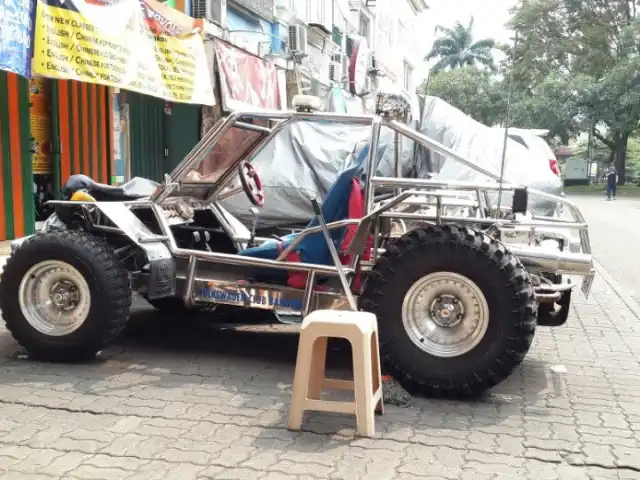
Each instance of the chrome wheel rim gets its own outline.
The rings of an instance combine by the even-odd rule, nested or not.
[[[24,276],[19,287],[19,304],[23,314],[28,323],[40,333],[50,336],[64,336],[76,331],[87,319],[91,304],[91,298],[88,283],[77,269],[65,262],[54,260],[47,260],[39,263],[30,268]]]
[[[460,356],[470,351],[480,343],[488,328],[489,312],[487,301],[484,295],[477,285],[465,276],[451,272],[436,272],[421,278],[411,286],[405,296],[402,307],[402,320],[406,333],[415,345],[423,351],[434,356],[448,358]]]

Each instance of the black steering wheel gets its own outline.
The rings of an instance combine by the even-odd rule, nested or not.
[[[255,168],[248,162],[243,160],[238,167],[238,171],[241,183],[244,191],[251,203],[257,207],[261,207],[264,205],[265,197],[263,189],[263,185]]]

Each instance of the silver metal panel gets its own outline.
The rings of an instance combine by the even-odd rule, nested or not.
[[[171,259],[172,255],[168,247],[164,242],[167,238],[164,236],[159,236],[150,231],[130,210],[127,206],[119,202],[95,202],[96,207],[105,215],[126,235],[141,248],[146,252],[149,262],[162,259]]]
[[[208,304],[223,304],[279,311],[285,313],[300,313],[303,309],[306,291],[285,286],[279,286],[260,284],[251,284],[244,282],[232,282],[212,280],[195,279],[192,294],[193,303]],[[350,310],[349,300],[344,295],[333,292],[314,292],[311,296],[311,310],[322,309],[329,309]]]

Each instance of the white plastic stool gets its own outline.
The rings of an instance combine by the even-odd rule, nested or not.
[[[291,407],[289,421],[289,430],[300,430],[304,412],[307,410],[355,414],[357,422],[357,434],[363,436],[373,436],[375,432],[374,411],[383,413],[382,388],[378,340],[377,321],[374,314],[366,312],[325,310],[315,310],[302,321],[293,386]],[[329,337],[347,339],[352,346],[353,364],[353,381],[332,379],[325,378],[325,370],[327,343]],[[353,402],[344,402],[321,400],[321,394],[326,389],[353,390],[355,398]]]

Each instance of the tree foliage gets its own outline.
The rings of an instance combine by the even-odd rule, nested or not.
[[[473,16],[467,26],[457,22],[451,28],[438,25],[435,30],[442,34],[435,41],[432,48],[425,58],[426,62],[438,58],[437,63],[431,68],[432,72],[468,66],[483,66],[495,72],[495,65],[492,51],[495,47],[495,41],[490,38],[473,41]]]
[[[620,173],[620,182],[624,183],[627,145],[630,137],[640,126],[640,20],[637,13],[640,2],[624,0],[520,0],[513,10],[510,25],[517,35],[517,42],[512,50],[513,60],[512,73],[514,82],[524,104],[535,104],[544,95],[551,94],[558,105],[559,114],[554,133],[566,139],[578,131],[594,127],[596,137],[610,149],[610,157]],[[538,118],[544,121],[550,120],[547,115],[541,114]],[[531,109],[529,114],[537,116],[536,109]],[[543,108],[541,113],[551,113]],[[547,97],[542,103],[549,103]]]
[[[503,121],[505,112],[506,98],[503,93],[501,82],[488,71],[472,66],[463,67],[436,73],[419,88],[419,93],[439,97],[469,115],[476,120],[485,124],[493,126]]]
[[[580,120],[580,101],[576,81],[567,75],[552,73],[530,90],[519,89],[517,84],[512,86],[514,91],[510,117],[510,125],[520,128],[542,128],[550,130],[549,137],[557,139],[563,144],[567,144],[571,138],[580,132],[582,126]]]
[[[426,93],[440,97],[482,122],[491,125],[502,122],[505,113],[507,92],[511,90],[511,112],[509,124],[521,128],[549,128],[552,137],[565,144],[582,132],[593,131],[600,144],[608,148],[610,161],[614,162],[624,184],[629,141],[640,129],[640,0],[519,0],[512,11],[508,26],[515,32],[515,41],[511,46],[497,45],[492,41],[481,41],[480,55],[473,56],[472,21],[467,28],[459,23],[450,29],[438,27],[444,35],[438,38],[426,59],[439,58],[432,72]],[[507,59],[500,66],[500,78],[493,76],[493,48],[505,51]],[[483,69],[483,65],[492,66],[490,71]],[[421,93],[425,93],[426,84],[421,87]]]

